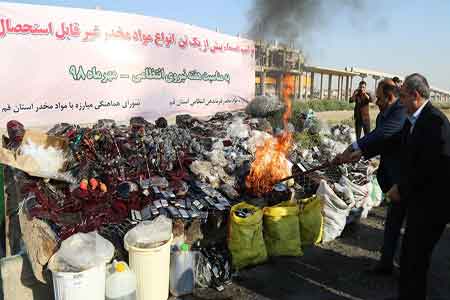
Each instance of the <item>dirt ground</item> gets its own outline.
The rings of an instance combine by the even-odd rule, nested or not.
[[[347,121],[352,119],[353,115],[353,111],[326,111],[324,112],[317,112],[316,114],[319,120],[326,122],[330,124],[334,124],[339,123],[343,121]],[[377,115],[379,112],[378,108],[375,106],[371,106],[370,109],[370,114],[372,123],[376,120]],[[442,110],[446,115],[450,120],[450,110]]]
[[[182,300],[210,300],[214,299],[223,300],[292,300],[296,299],[309,300],[374,300],[383,299],[396,295],[397,277],[376,277],[367,273],[380,256],[379,250],[383,239],[383,224],[385,217],[385,208],[381,207],[373,209],[368,218],[346,228],[342,236],[334,241],[318,247],[313,247],[306,249],[303,257],[297,258],[278,258],[267,263],[244,271],[221,293],[209,289],[197,291],[194,296],[183,297]],[[450,227],[448,227],[443,237],[434,252],[429,279],[429,294],[432,300],[439,300],[450,299]]]

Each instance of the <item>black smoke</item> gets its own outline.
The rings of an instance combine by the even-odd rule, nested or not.
[[[248,13],[248,18],[250,22],[250,28],[248,33],[248,37],[255,40],[279,40],[280,42],[287,43],[295,42],[301,44],[303,40],[309,38],[314,30],[328,25],[330,19],[337,13],[343,13],[347,17],[353,18],[362,22],[369,17],[366,9],[365,0],[254,0],[252,7]],[[360,23],[357,20],[356,24]]]

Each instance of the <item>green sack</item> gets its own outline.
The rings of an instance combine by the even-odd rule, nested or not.
[[[287,201],[272,207],[266,207],[264,210],[264,238],[269,256],[302,256],[303,254],[301,247],[300,231],[299,226],[299,209],[296,203]]]
[[[243,202],[231,207],[229,222],[228,247],[232,256],[232,263],[234,268],[238,270],[250,265],[254,265],[265,262],[267,259],[267,252],[263,236],[263,213],[261,209]],[[245,218],[235,215],[235,211],[244,208],[250,209],[255,211],[255,213]]]
[[[300,200],[300,215],[299,213],[300,230],[302,241],[302,246],[316,245],[320,243],[322,239],[323,231],[323,221],[322,210],[323,204],[320,198],[314,195],[313,197],[305,199]]]

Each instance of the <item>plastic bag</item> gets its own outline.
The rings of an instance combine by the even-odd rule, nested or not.
[[[130,246],[138,248],[153,248],[159,246],[169,240],[170,240],[172,233],[172,220],[164,216],[160,216],[155,219],[151,221],[144,221],[140,223],[126,234],[124,238],[125,242],[125,248]]]
[[[309,198],[300,200],[300,211],[299,216],[300,230],[301,240],[302,246],[316,245],[320,243],[322,239],[323,233],[323,224],[324,222],[322,214],[322,210],[323,204],[320,198],[315,196]]]
[[[376,177],[375,176],[371,176],[370,179],[371,185],[369,191],[370,200],[371,200],[373,207],[377,207],[377,206],[381,205],[381,204],[383,197],[383,193],[378,182]]]
[[[52,271],[67,272],[79,272],[87,270],[100,264],[106,264],[111,260],[114,254],[114,247],[111,242],[105,239],[96,232],[89,233],[77,233],[62,242],[60,249],[55,254],[53,260],[55,263],[50,267]]]
[[[337,196],[334,192],[328,185],[325,180],[321,180],[319,187],[317,190],[316,195],[321,198],[324,202],[323,214],[324,218],[323,238],[323,242],[331,241],[335,239],[340,236],[346,224],[346,219],[352,206],[347,204]]]
[[[359,202],[363,199],[368,196],[368,187],[367,185],[361,186],[354,183],[344,176],[342,176],[339,182],[341,185],[346,186],[351,190],[354,196],[354,198],[355,202]]]
[[[299,222],[299,208],[295,202],[285,201],[274,206],[265,208],[264,211],[264,238],[269,256],[302,256],[303,254],[301,247],[301,242]]]
[[[227,132],[228,136],[233,137],[240,138],[244,139],[249,137],[249,130],[250,130],[249,126],[244,124],[242,119],[238,118],[234,120],[232,124],[230,124],[227,130]]]
[[[349,186],[345,185],[342,185],[338,183],[335,183],[334,186],[334,191],[338,193],[341,197],[342,195],[342,200],[347,203],[354,203],[355,201],[355,197],[352,190]]]
[[[238,270],[250,265],[255,265],[267,261],[267,251],[263,236],[263,213],[261,209],[244,202],[241,202],[231,208],[229,222],[229,226],[228,247],[231,253],[233,266]],[[246,217],[240,217],[235,214],[235,212],[242,209],[247,209],[253,211],[253,213]]]
[[[224,248],[219,247],[217,248],[202,248],[201,251],[195,251],[195,286],[202,288],[215,288],[220,291],[223,290],[223,286],[231,282],[231,262],[229,252]]]

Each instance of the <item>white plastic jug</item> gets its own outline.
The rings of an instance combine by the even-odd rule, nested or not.
[[[106,286],[106,300],[136,300],[136,290],[137,286],[135,274],[132,272],[125,262],[118,262],[114,261],[112,265],[110,265],[107,271]]]
[[[181,296],[185,295],[192,294],[194,290],[195,281],[194,274],[194,253],[189,250],[189,245],[183,244],[179,247],[175,246],[171,252],[170,269],[170,283],[169,290],[173,296]]]

